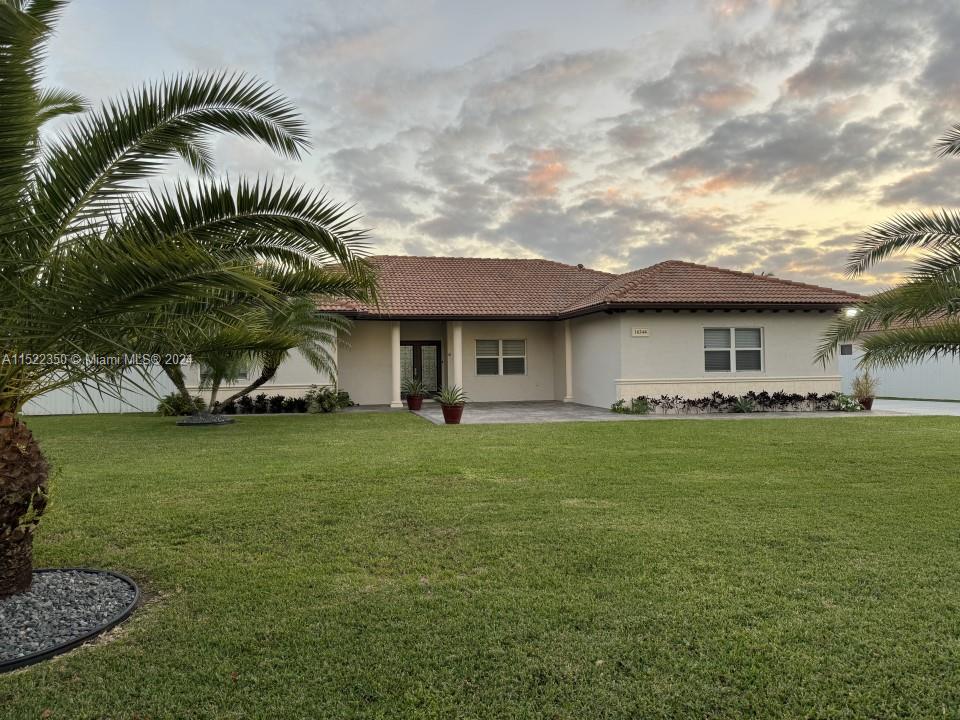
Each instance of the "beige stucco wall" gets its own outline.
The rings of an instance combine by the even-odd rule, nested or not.
[[[554,378],[553,399],[558,400],[564,399],[566,392],[566,367],[565,338],[564,321],[552,323],[553,329],[553,368]]]
[[[577,403],[602,407],[611,405],[616,399],[615,382],[620,372],[620,320],[618,316],[598,313],[571,320],[572,347],[573,399]]]
[[[290,397],[302,397],[314,385],[320,386],[333,384],[333,380],[328,374],[316,371],[299,351],[293,350],[272,379],[253,392],[254,396],[261,393],[272,395],[280,394]],[[198,389],[200,369],[195,363],[184,370],[189,392],[200,395],[209,401],[211,391],[207,390],[202,392]],[[223,400],[249,384],[256,376],[259,370],[251,367],[249,379],[222,385],[218,393],[218,400]],[[338,350],[334,349],[334,356]]]
[[[550,321],[509,322],[463,321],[463,385],[467,396],[476,401],[530,401],[555,399],[554,376],[554,323]],[[476,372],[476,339],[522,339],[526,341],[526,375],[478,376]]]
[[[620,370],[616,380],[616,397],[628,399],[639,395],[656,396],[667,394],[694,397],[707,395],[718,390],[727,394],[740,394],[750,391],[835,392],[840,390],[840,375],[835,358],[826,368],[812,360],[821,336],[834,316],[830,313],[808,312],[695,312],[629,312],[618,315],[620,346]],[[709,373],[704,371],[703,329],[708,327],[761,327],[764,335],[763,370],[758,372]],[[649,330],[649,337],[632,338],[634,327]]]
[[[339,388],[349,392],[353,401],[363,405],[389,403],[391,398],[391,378],[392,358],[390,321],[359,320],[354,322],[349,336],[343,339],[338,348],[338,358]]]
[[[619,398],[667,394],[698,398],[718,390],[727,394],[741,394],[749,391],[834,392],[840,389],[840,375],[836,358],[825,369],[811,359],[821,336],[833,317],[832,313],[678,312],[630,311],[611,315],[599,313],[571,320],[573,400],[582,404],[606,407]],[[463,388],[472,401],[517,401],[562,400],[565,394],[564,326],[562,321],[500,322],[462,321]],[[348,391],[359,404],[389,404],[391,397],[391,321],[355,321],[349,335],[343,338],[336,349],[340,388]],[[764,370],[753,373],[706,373],[703,368],[703,328],[708,327],[739,327],[761,327],[764,332]],[[475,346],[476,339],[525,339],[527,350],[527,374],[520,376],[477,376]],[[315,371],[296,351],[261,392],[301,397],[312,385],[332,384],[331,378]],[[451,381],[453,321],[400,322],[401,340],[441,340],[444,384]],[[195,392],[199,369],[190,367],[187,377]],[[648,329],[647,337],[633,338],[632,328]],[[220,393],[221,400],[233,390],[225,386]]]

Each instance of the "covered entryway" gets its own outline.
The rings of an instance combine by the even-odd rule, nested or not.
[[[405,387],[410,380],[418,380],[423,383],[426,391],[431,394],[438,392],[442,385],[442,357],[440,341],[415,341],[400,340],[401,387]]]

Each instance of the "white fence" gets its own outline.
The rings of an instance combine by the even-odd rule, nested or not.
[[[112,413],[155,412],[159,397],[174,391],[174,386],[162,371],[158,372],[149,382],[138,376],[130,375],[120,379],[118,388],[101,393],[94,389],[78,387],[68,387],[54,390],[27,403],[23,409],[23,415],[56,415]]]
[[[935,400],[960,400],[960,360],[953,358],[944,358],[911,365],[900,368],[885,368],[870,371],[879,381],[877,394],[882,397],[890,397]],[[843,391],[850,392],[851,384],[854,378],[859,372],[856,365],[860,358],[859,349],[855,345],[853,355],[843,355],[839,357]]]

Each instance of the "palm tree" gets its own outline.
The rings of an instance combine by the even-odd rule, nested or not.
[[[210,407],[216,413],[225,405],[251,393],[274,378],[279,368],[295,349],[314,370],[333,375],[336,369],[336,362],[333,350],[337,342],[348,330],[350,322],[340,316],[317,312],[314,301],[310,298],[294,297],[278,307],[264,307],[258,310],[253,327],[263,328],[256,339],[261,348],[250,351],[213,351],[195,355],[209,370],[209,383],[212,387]],[[242,367],[259,369],[257,376],[245,386],[220,403],[216,402],[217,389],[223,382],[238,379],[237,370]]]
[[[862,337],[863,356],[860,362],[862,367],[895,366],[943,356],[960,356],[960,211],[942,209],[934,212],[916,212],[899,215],[870,229],[860,241],[850,258],[846,269],[849,276],[857,277],[878,263],[894,255],[905,254],[911,257],[906,283],[867,297],[831,324],[817,353],[817,359],[824,361],[832,357],[839,343],[852,341]],[[960,125],[954,125],[936,144],[940,157],[960,155]]]
[[[297,158],[308,145],[305,125],[290,104],[266,84],[241,75],[195,74],[176,77],[139,88],[92,111],[75,93],[40,88],[45,43],[66,0],[0,0],[0,353],[0,597],[27,589],[31,578],[33,533],[46,506],[48,467],[40,448],[19,415],[25,402],[52,389],[76,383],[100,384],[105,368],[86,362],[86,356],[116,354],[159,345],[168,336],[171,321],[183,328],[215,322],[244,342],[241,318],[252,306],[281,303],[284,297],[338,287],[332,278],[352,277],[351,294],[367,297],[374,278],[361,256],[364,237],[346,208],[330,201],[322,194],[288,182],[257,180],[232,184],[212,180],[211,133],[228,133],[263,143],[285,157]],[[200,178],[165,189],[148,183],[178,156],[190,164]],[[53,117],[84,113],[49,141],[41,133],[41,125]]]

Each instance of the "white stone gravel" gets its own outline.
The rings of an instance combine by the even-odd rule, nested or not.
[[[111,574],[77,570],[58,570],[35,573],[30,591],[0,600],[0,664],[77,639],[102,625],[124,610],[135,598],[135,590],[124,580]]]

